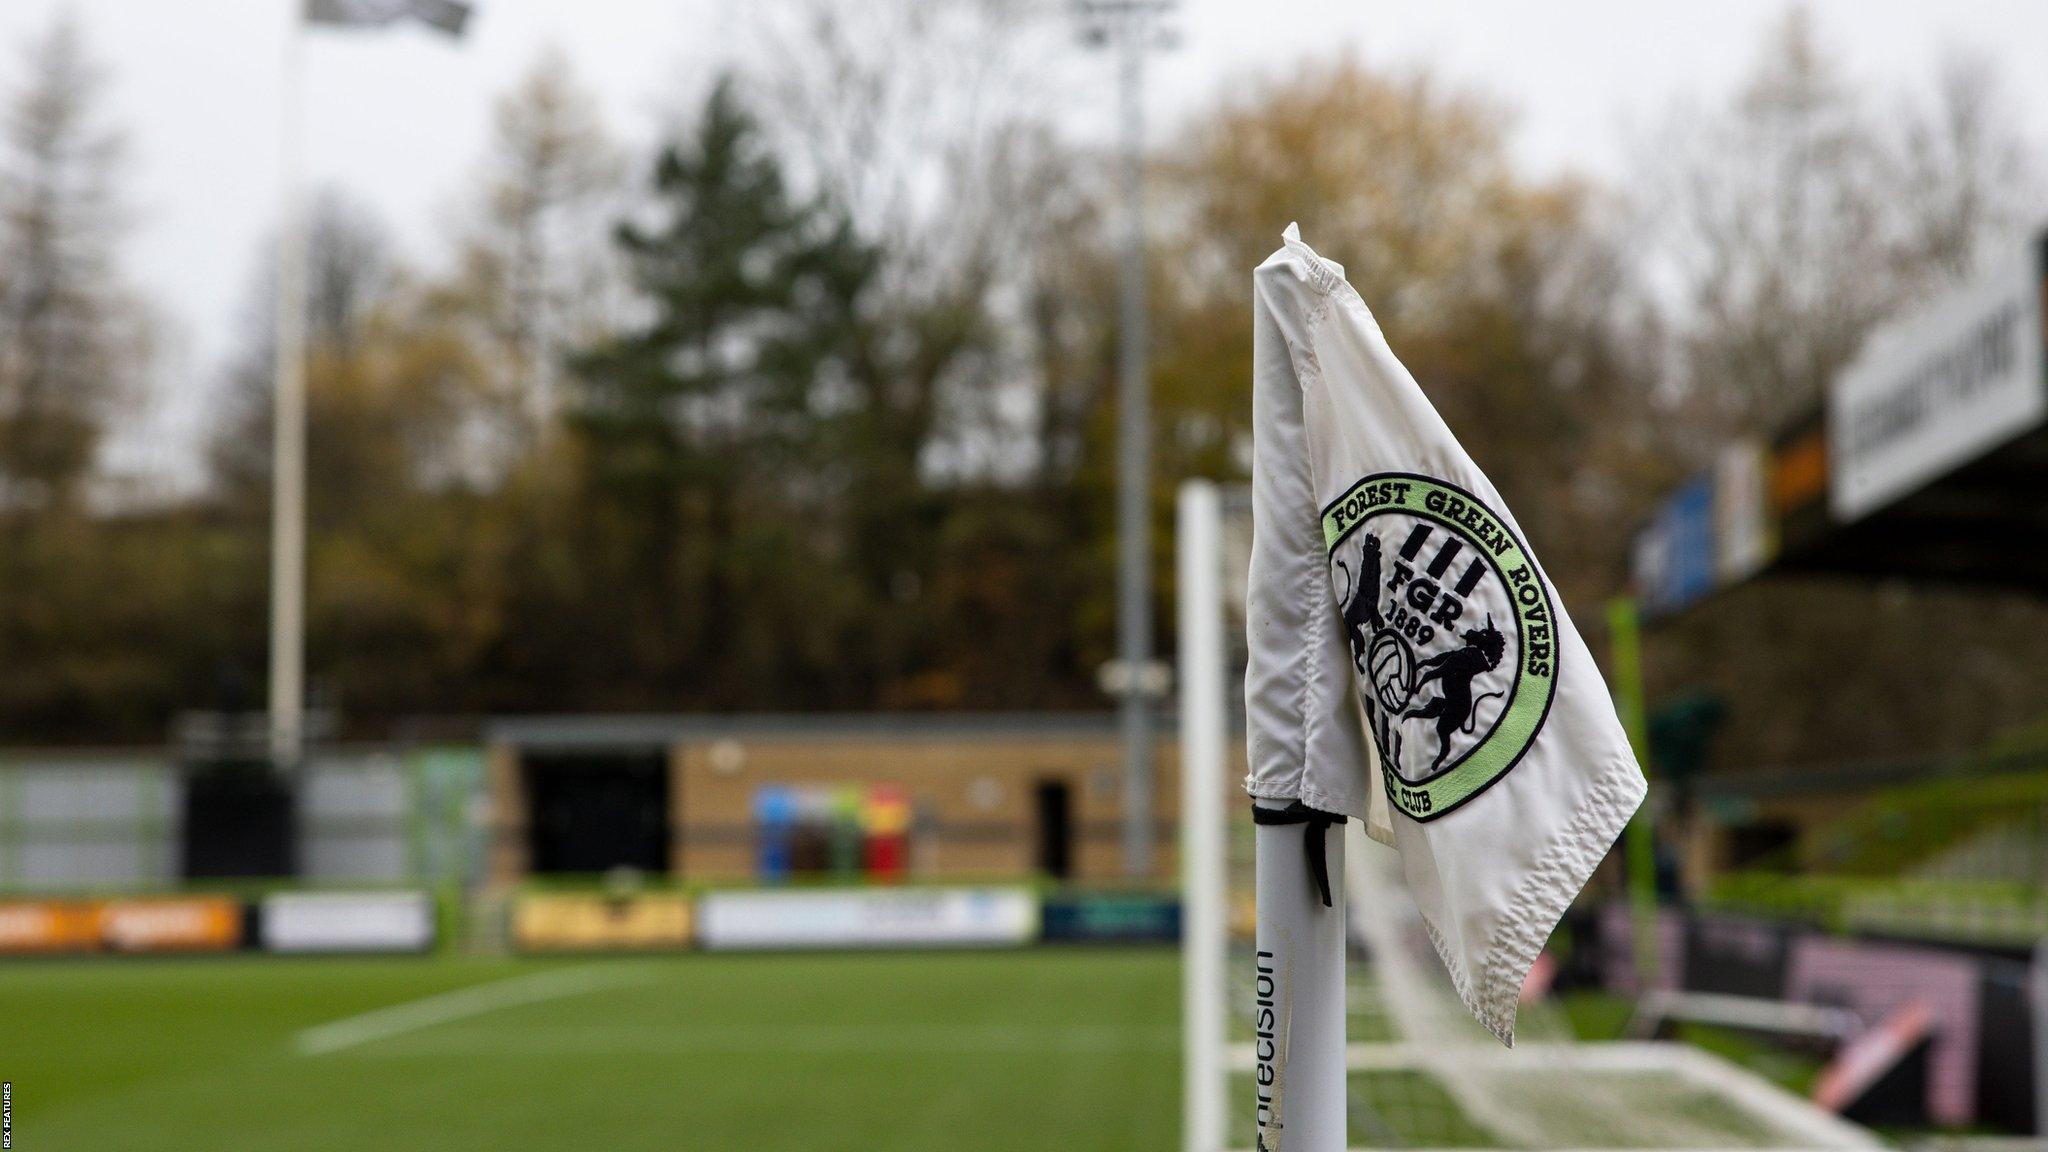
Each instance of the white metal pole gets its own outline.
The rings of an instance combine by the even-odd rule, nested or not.
[[[1307,824],[1258,824],[1255,831],[1255,897],[1257,908],[1255,983],[1255,1102],[1259,1150],[1263,1152],[1343,1152],[1347,1142],[1345,1021],[1344,838],[1337,827],[1321,836],[1332,903],[1326,908],[1304,844],[1315,842]]]
[[[1168,46],[1172,39],[1159,23],[1178,0],[1073,0],[1089,45],[1113,45],[1119,53],[1119,182],[1124,203],[1119,255],[1118,476],[1116,513],[1118,549],[1118,659],[1105,686],[1118,695],[1124,764],[1123,853],[1125,872],[1133,878],[1149,877],[1152,870],[1153,810],[1152,693],[1160,690],[1152,673],[1150,501],[1151,424],[1143,198],[1144,63],[1146,52]]]
[[[1226,684],[1220,495],[1215,484],[1194,480],[1181,486],[1178,509],[1179,695],[1181,758],[1181,845],[1184,1063],[1183,1152],[1220,1152],[1224,1146],[1228,1081],[1224,1056],[1225,1022],[1226,897],[1225,884]]]
[[[1150,397],[1147,361],[1148,340],[1143,203],[1143,76],[1150,35],[1149,10],[1132,5],[1125,10],[1120,46],[1121,164],[1125,217],[1120,262],[1119,434],[1117,519],[1119,554],[1119,658],[1126,672],[1125,693],[1120,704],[1125,762],[1124,859],[1126,874],[1134,878],[1150,876],[1152,864],[1152,705],[1144,675],[1152,657],[1150,577]]]
[[[2033,1130],[2037,1136],[2048,1134],[2048,938],[2037,943],[2029,976],[2033,1053],[2035,1121]]]
[[[277,279],[275,391],[273,421],[273,481],[269,695],[269,746],[275,765],[295,767],[304,749],[304,658],[306,381],[305,376],[306,242],[300,167],[303,108],[301,20],[295,4],[288,17],[282,86],[281,181]]]

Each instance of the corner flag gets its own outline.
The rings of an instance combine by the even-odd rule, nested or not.
[[[403,19],[413,18],[452,36],[460,36],[471,12],[471,5],[460,0],[304,0],[303,15],[308,24],[350,27],[382,27]]]
[[[1497,1038],[1511,1046],[1520,987],[1545,940],[1642,800],[1646,787],[1599,671],[1511,512],[1393,353],[1371,313],[1334,264],[1313,253],[1290,224],[1281,247],[1254,272],[1254,535],[1248,609],[1248,791],[1257,802],[1364,821],[1370,836],[1399,850],[1403,875],[1464,1004]]]

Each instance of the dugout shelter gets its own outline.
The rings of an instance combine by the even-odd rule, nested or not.
[[[1122,880],[1120,746],[1112,714],[600,715],[506,717],[486,724],[486,800],[491,822],[488,875],[502,884],[545,875],[599,875],[620,867],[690,882],[721,883],[792,877],[857,878],[876,871],[929,880],[1041,877],[1084,884]],[[1173,876],[1178,803],[1177,745],[1162,741],[1155,758],[1155,880]]]
[[[1868,339],[1856,360],[1835,379],[1821,403],[1771,439],[1731,443],[1711,468],[1676,491],[1636,538],[1632,576],[1646,617],[1671,616],[1729,584],[1770,574],[1812,574],[1964,584],[2040,596],[2048,593],[2048,318],[2048,232],[2016,245],[1980,279],[1912,310]]]

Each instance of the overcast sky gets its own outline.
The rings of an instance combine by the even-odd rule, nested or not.
[[[111,113],[129,135],[128,187],[137,222],[125,252],[127,270],[165,315],[164,355],[148,436],[124,449],[133,466],[178,469],[248,302],[253,263],[277,213],[283,45],[296,0],[0,0],[0,41],[17,45],[67,7],[81,16],[93,52],[112,68]],[[1719,99],[1739,80],[1783,1],[1452,0],[1183,0],[1180,49],[1158,61],[1151,95],[1155,125],[1200,106],[1233,80],[1278,70],[1308,54],[1352,51],[1375,63],[1426,63],[1453,78],[1489,90],[1518,111],[1515,150],[1532,168],[1618,175],[1639,136],[1675,98]],[[304,42],[306,165],[311,182],[341,184],[381,215],[411,257],[429,264],[445,256],[438,227],[477,168],[493,99],[522,75],[548,43],[561,44],[627,140],[642,142],[737,38],[741,0],[477,0],[469,35],[458,44],[417,28],[369,35],[317,32]],[[1824,34],[1857,79],[1888,86],[1925,84],[1946,47],[1978,51],[1997,63],[2032,140],[2048,134],[2048,72],[2038,61],[2048,37],[2048,4],[2018,0],[1841,0],[1812,5]],[[0,53],[0,88],[18,77],[17,53]]]

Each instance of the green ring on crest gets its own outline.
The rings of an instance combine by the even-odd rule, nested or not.
[[[1378,516],[1399,511],[1440,525],[1462,537],[1492,568],[1511,601],[1517,637],[1517,665],[1506,706],[1482,740],[1444,768],[1420,781],[1406,781],[1382,760],[1382,776],[1391,804],[1421,823],[1437,819],[1479,795],[1519,762],[1540,731],[1555,696],[1560,645],[1556,614],[1550,590],[1534,560],[1513,531],[1479,499],[1463,489],[1434,478],[1410,473],[1378,473],[1362,478],[1324,509],[1321,519],[1328,558],[1360,525]],[[1530,639],[1532,624],[1548,628],[1547,659],[1539,659]]]

